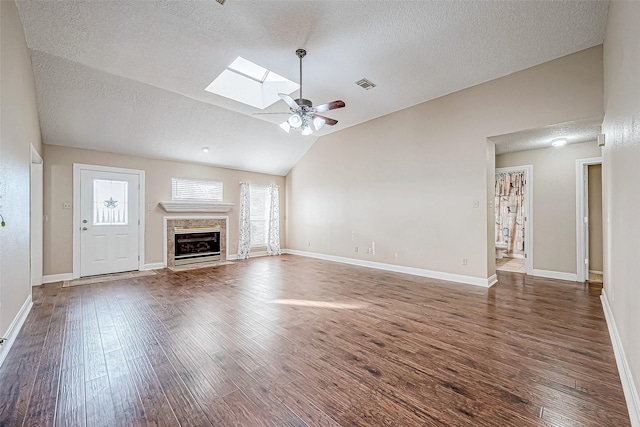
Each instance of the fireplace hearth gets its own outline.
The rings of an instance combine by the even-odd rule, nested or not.
[[[174,227],[175,237],[175,246],[174,263],[176,266],[197,263],[216,261],[220,261],[220,227],[192,226],[192,227],[187,226],[183,227]]]
[[[227,261],[228,217],[216,217],[200,216],[184,217],[165,217],[165,243],[164,247],[165,255],[165,265],[169,268],[201,264],[212,264]]]

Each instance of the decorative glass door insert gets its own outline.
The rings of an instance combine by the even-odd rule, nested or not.
[[[128,225],[128,182],[115,180],[93,179],[93,225]]]

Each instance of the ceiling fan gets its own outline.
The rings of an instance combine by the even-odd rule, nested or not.
[[[300,61],[300,85],[299,98],[294,100],[291,96],[283,93],[278,94],[282,99],[290,108],[290,112],[284,113],[256,113],[259,114],[287,114],[291,116],[286,120],[279,126],[288,133],[292,128],[301,130],[302,135],[311,135],[314,127],[316,131],[322,128],[325,124],[332,126],[339,122],[334,119],[320,115],[319,113],[323,113],[327,111],[345,107],[344,101],[338,100],[328,103],[320,105],[314,107],[311,101],[302,97],[302,60],[306,55],[306,50],[297,48],[296,53]]]

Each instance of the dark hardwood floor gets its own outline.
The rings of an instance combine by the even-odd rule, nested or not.
[[[600,301],[601,286],[532,278],[516,273],[499,273],[500,282],[489,290],[475,287],[287,255],[279,257],[261,258],[216,268],[174,273],[160,269],[159,275],[67,288],[55,283],[33,289],[34,306],[0,373],[0,426],[164,425],[201,426],[380,426],[628,426],[629,420]]]

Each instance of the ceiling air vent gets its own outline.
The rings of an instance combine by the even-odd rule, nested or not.
[[[369,90],[377,86],[375,84],[367,79],[365,78],[362,79],[356,82],[356,84],[366,90]]]

